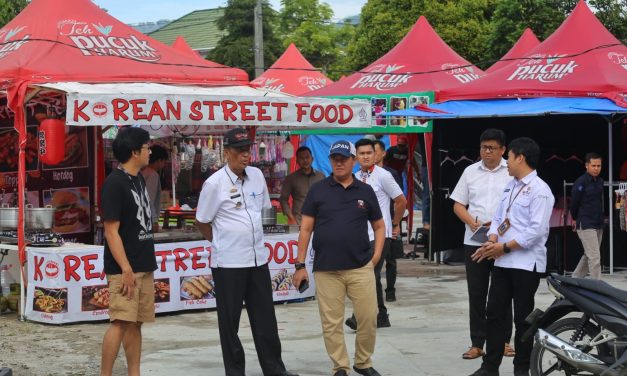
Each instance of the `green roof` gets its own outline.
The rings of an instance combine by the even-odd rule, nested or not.
[[[226,31],[219,30],[216,23],[219,18],[223,16],[224,12],[224,8],[216,8],[214,9],[207,9],[194,11],[148,34],[149,36],[166,44],[171,45],[178,36],[182,36],[192,49],[199,50],[206,50],[213,49],[217,44]]]

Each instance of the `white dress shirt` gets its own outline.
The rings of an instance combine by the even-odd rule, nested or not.
[[[507,168],[507,161],[502,157],[499,165],[493,170],[488,169],[482,161],[478,162],[466,167],[455,188],[450,197],[453,200],[467,207],[468,212],[474,220],[475,217],[479,222],[483,223],[491,221],[501,200],[502,193],[507,183],[513,179],[509,174]],[[464,245],[480,246],[482,244],[471,239],[473,232],[467,223],[464,238]]]
[[[390,201],[403,194],[403,192],[394,179],[391,173],[381,167],[374,165],[371,172],[365,172],[360,170],[356,175],[359,180],[368,184],[372,187],[375,193],[383,216],[385,227],[385,238],[391,238],[393,229],[390,208]],[[368,223],[368,232],[370,241],[374,241],[374,232],[369,221]]]
[[[545,245],[549,234],[549,221],[555,200],[550,188],[537,174],[535,170],[520,180],[514,179],[507,184],[502,194],[499,206],[492,220],[489,235],[497,235],[499,243],[515,240],[522,248],[512,249],[510,253],[504,255],[495,260],[495,266],[506,268],[520,269],[531,271],[535,268],[537,272],[542,273],[546,272],[546,249]],[[508,217],[511,227],[502,235],[498,235],[498,227]],[[507,216],[507,209],[511,203],[511,208]]]
[[[260,169],[251,166],[246,167],[244,180],[239,179],[229,168],[228,164],[216,172],[205,181],[200,195],[196,215],[198,221],[204,223],[211,223],[213,232],[212,249],[210,263],[211,268],[220,267],[233,268],[261,266],[268,262],[269,250],[265,247],[262,223],[262,209],[272,207],[265,179]]]

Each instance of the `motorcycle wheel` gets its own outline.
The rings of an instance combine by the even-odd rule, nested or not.
[[[554,354],[535,343],[530,358],[530,372],[532,376],[557,375],[564,375],[568,376],[575,375],[592,375],[591,373],[579,371],[568,363],[562,361]],[[546,331],[572,345],[573,344],[572,337],[576,330],[580,328],[581,322],[581,318],[569,317],[557,321],[546,328]],[[595,337],[601,330],[589,320],[583,327],[583,333],[581,337],[590,339]],[[595,355],[599,355],[599,351],[603,354],[607,351],[602,345],[585,352]]]

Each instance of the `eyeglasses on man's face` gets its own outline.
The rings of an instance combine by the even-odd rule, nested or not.
[[[481,151],[486,152],[493,152],[501,148],[499,147],[501,146],[487,145],[481,145],[480,147]]]

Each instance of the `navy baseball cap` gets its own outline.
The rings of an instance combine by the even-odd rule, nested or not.
[[[356,150],[354,144],[348,141],[344,140],[340,140],[333,143],[329,150],[329,156],[336,154],[341,155],[347,157],[352,157],[356,156]]]

